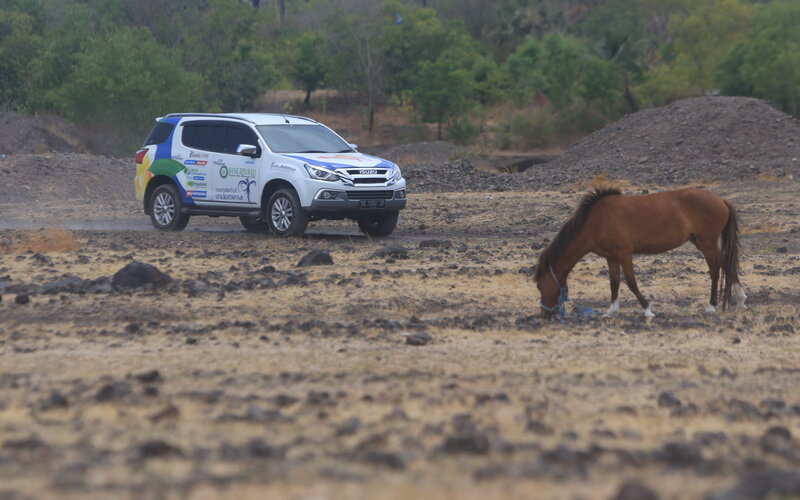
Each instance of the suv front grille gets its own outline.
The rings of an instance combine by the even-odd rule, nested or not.
[[[346,191],[348,200],[374,200],[378,199],[385,200],[392,199],[393,195],[393,192],[389,190],[371,191],[351,191]]]
[[[356,169],[348,169],[346,170],[348,174],[353,175],[378,175],[385,176],[387,172],[387,168],[358,168]],[[367,174],[364,172],[368,172]]]
[[[385,184],[388,180],[385,178],[377,178],[373,177],[367,178],[361,178],[357,177],[353,179],[354,184]]]

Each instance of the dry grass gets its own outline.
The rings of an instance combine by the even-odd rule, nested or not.
[[[4,234],[4,238],[0,242],[0,252],[11,253],[21,253],[30,251],[35,252],[63,252],[77,250],[79,246],[72,232],[66,229],[60,228],[47,228],[39,230],[16,231]]]

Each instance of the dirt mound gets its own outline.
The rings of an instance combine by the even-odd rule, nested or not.
[[[762,100],[738,97],[702,97],[678,101],[665,107],[648,109],[629,115],[579,141],[558,158],[547,164],[527,170],[536,184],[555,185],[581,182],[603,174],[610,178],[623,179],[638,185],[658,185],[745,180],[757,177],[798,177],[800,173],[800,123]]]
[[[0,117],[0,153],[5,155],[16,154],[56,152],[88,152],[87,146],[88,138],[72,124],[63,118],[56,115],[42,113],[31,115],[13,112],[1,112]]]
[[[533,189],[538,188],[531,179],[524,175],[498,173],[477,169],[470,160],[463,159],[454,161],[438,162],[421,162],[402,165],[402,172],[407,181],[409,192],[456,192],[499,191]]]
[[[4,203],[24,203],[61,200],[133,200],[133,181],[134,169],[131,161],[84,154],[68,153],[51,153],[49,154],[24,154],[10,156],[0,159],[0,199]]]

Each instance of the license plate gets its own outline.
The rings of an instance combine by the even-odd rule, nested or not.
[[[379,208],[385,208],[385,200],[360,200],[360,208],[374,209]]]

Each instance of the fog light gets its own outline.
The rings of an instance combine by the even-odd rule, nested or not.
[[[406,197],[406,190],[402,189],[403,190],[399,190],[395,191],[395,199],[405,199]]]
[[[340,198],[343,193],[338,191],[322,190],[317,194],[316,198],[322,200],[335,200]]]

